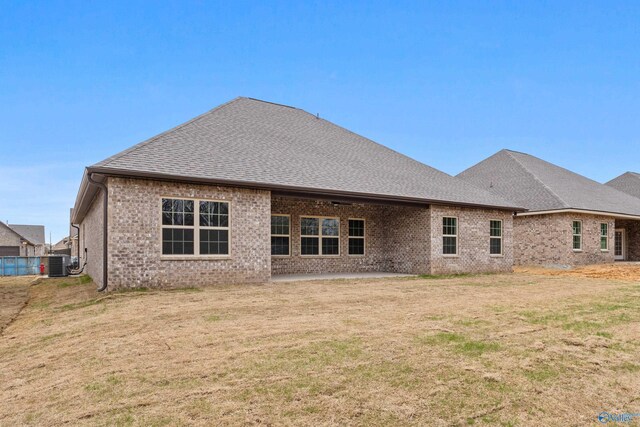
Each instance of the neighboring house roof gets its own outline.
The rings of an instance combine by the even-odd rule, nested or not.
[[[45,244],[45,227],[41,225],[28,225],[8,224],[9,227],[25,238],[31,242],[36,245]]]
[[[32,245],[35,245],[36,243],[32,241],[28,238],[24,236],[14,229],[12,224],[11,226],[0,221],[0,227],[3,227],[7,229],[11,232],[13,233],[21,239]]]
[[[532,211],[548,211],[572,209],[635,216],[640,216],[640,200],[619,191],[558,166],[527,154],[509,150],[502,150],[459,174],[458,177],[510,200]]]
[[[57,250],[64,250],[69,248],[70,244],[70,237],[65,237],[54,245],[53,244],[52,250],[56,251]]]
[[[253,99],[239,97],[179,126],[152,138],[87,168],[89,173],[183,180],[283,190],[377,197],[427,203],[440,202],[454,204],[497,207],[512,210],[520,210],[517,205],[394,151],[386,147],[300,109]],[[83,206],[77,202],[73,212],[75,220],[82,216]],[[82,187],[78,198],[92,197],[84,194]]]
[[[640,174],[633,172],[627,172],[623,174],[604,184],[637,198],[640,198]]]

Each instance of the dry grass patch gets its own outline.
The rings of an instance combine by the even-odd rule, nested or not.
[[[64,279],[33,285],[29,304],[0,340],[0,398],[8,411],[0,411],[0,425],[209,425],[213,424],[358,425],[533,425],[594,423],[600,410],[637,412],[640,401],[640,364],[637,357],[640,337],[640,287],[634,284],[597,279],[516,274],[435,278],[407,278],[213,287],[196,290],[125,292],[98,295],[91,283],[64,285]]]

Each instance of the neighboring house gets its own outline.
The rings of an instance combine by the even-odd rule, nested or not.
[[[85,169],[73,212],[72,222],[80,226],[81,264],[87,261],[87,272],[102,286],[106,279],[109,289],[140,286],[163,287],[203,285],[217,283],[268,281],[272,275],[339,272],[388,272],[424,274],[437,273],[512,271],[512,213],[523,209],[512,203],[297,108],[246,98],[237,98],[185,123]]]
[[[44,234],[45,236],[44,226],[34,225],[22,225],[6,224],[0,221],[0,256],[40,256],[44,255],[45,249]]]
[[[514,260],[517,265],[541,264],[546,265],[579,265],[611,262],[615,260],[640,260],[640,200],[612,188],[530,155],[508,150],[503,150],[457,175],[458,177],[526,208],[527,212],[518,213],[514,218]]]
[[[54,245],[51,249],[51,253],[58,255],[71,255],[72,239],[68,236],[66,237],[65,237]]]
[[[640,198],[640,174],[633,172],[627,172],[623,174],[604,184],[637,198]]]

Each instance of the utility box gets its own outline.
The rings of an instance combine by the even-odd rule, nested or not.
[[[49,262],[48,267],[49,273],[49,277],[63,277],[68,276],[67,267],[71,261],[70,259],[71,257],[67,255],[61,255],[59,256],[49,256]]]

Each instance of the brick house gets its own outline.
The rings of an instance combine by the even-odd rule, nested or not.
[[[515,265],[580,265],[612,262],[616,260],[640,261],[640,200],[629,195],[528,154],[507,150],[502,150],[459,174],[458,177],[477,186],[525,207],[528,211],[517,213],[513,221],[514,259]]]
[[[45,230],[43,225],[29,225],[7,224],[0,222],[0,256],[41,256],[45,254]]]
[[[523,211],[518,205],[407,157],[298,108],[239,97],[185,123],[85,169],[71,219],[80,229],[78,240],[82,264],[98,284],[109,289],[140,286],[157,287],[190,286],[237,282],[263,282],[278,274],[369,272],[389,272],[422,274],[460,272],[499,272],[512,270],[512,212]]]

